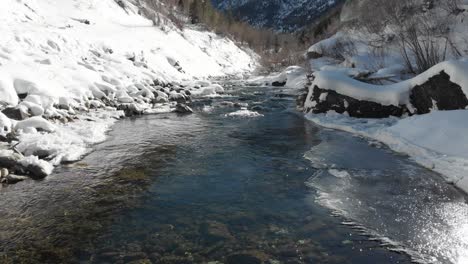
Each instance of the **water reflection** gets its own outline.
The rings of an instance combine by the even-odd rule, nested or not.
[[[466,196],[454,187],[445,183],[442,177],[409,161],[404,157],[398,156],[385,149],[368,149],[368,142],[340,132],[328,133],[324,135],[328,139],[305,154],[313,166],[320,169],[308,180],[308,185],[318,192],[317,201],[350,221],[352,225],[362,227],[365,232],[391,244],[394,248],[411,254],[414,261],[426,263],[464,263],[468,250],[466,227],[468,222],[468,206],[465,201]]]

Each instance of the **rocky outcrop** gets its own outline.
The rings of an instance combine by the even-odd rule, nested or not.
[[[310,95],[309,98],[310,102],[305,102],[305,104],[299,104],[298,108],[303,110],[307,113],[326,113],[329,111],[334,111],[341,114],[345,113],[352,117],[363,118],[384,118],[392,116],[400,117],[404,115],[424,114],[428,113],[432,110],[448,110],[467,109],[468,105],[468,99],[459,85],[451,81],[448,74],[443,71],[438,74],[428,79],[425,83],[418,85],[411,89],[409,97],[410,101],[409,105],[383,105],[376,102],[359,100],[345,95],[340,94],[332,90],[328,90],[315,86],[309,91]]]
[[[450,81],[450,76],[443,71],[440,74],[433,77],[423,84],[413,88],[410,97],[410,102],[416,110],[416,114],[424,114],[429,113],[432,109],[445,110],[450,110],[465,109],[468,105],[468,100],[461,87],[457,84]]]
[[[320,89],[316,85],[313,89],[313,94],[311,98],[313,102],[313,107],[305,110],[305,112],[320,113],[325,113],[329,111],[334,111],[341,114],[347,113],[349,116],[361,118],[385,118],[391,116],[402,116],[406,111],[406,107],[396,106],[389,105],[389,106],[382,105],[374,102],[357,100],[351,97],[339,94],[336,91]]]

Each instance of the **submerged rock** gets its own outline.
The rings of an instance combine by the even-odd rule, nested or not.
[[[215,221],[210,221],[203,224],[200,229],[200,233],[210,242],[216,242],[224,240],[229,240],[234,239],[230,232],[228,228],[225,224]]]
[[[260,259],[255,256],[249,254],[245,254],[243,253],[241,254],[236,254],[228,256],[226,260],[226,264],[261,264],[262,262]]]

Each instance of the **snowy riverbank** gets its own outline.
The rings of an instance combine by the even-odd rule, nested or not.
[[[30,164],[38,165],[41,177],[52,172],[53,166],[60,163],[78,160],[89,150],[89,145],[104,140],[106,132],[115,120],[125,114],[158,113],[176,110],[176,104],[186,102],[192,96],[204,96],[223,92],[223,88],[208,81],[201,81],[209,78],[230,75],[242,76],[256,67],[256,59],[253,53],[240,48],[232,41],[209,32],[187,29],[180,30],[168,20],[158,27],[153,26],[153,22],[140,15],[136,2],[129,0],[120,5],[114,0],[91,1],[87,0],[69,1],[50,0],[40,1],[20,1],[8,0],[0,11],[0,30],[2,37],[0,44],[0,96],[1,106],[0,120],[2,141],[0,152],[1,156],[11,162],[8,157],[15,156],[15,161],[24,165],[21,170],[4,161],[0,167],[7,167],[12,172],[32,173],[27,169]]]
[[[324,127],[346,131],[371,139],[377,140],[389,146],[392,150],[409,155],[413,160],[421,165],[437,172],[444,176],[444,178],[466,192],[468,192],[468,111],[464,110],[456,111],[439,111],[424,115],[416,116],[403,119],[396,118],[378,119],[358,119],[334,113],[322,114],[308,114],[307,118],[315,123]]]

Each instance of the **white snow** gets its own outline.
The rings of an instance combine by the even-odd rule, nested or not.
[[[0,30],[1,34],[0,49],[0,106],[16,106],[25,113],[30,113],[33,117],[17,122],[0,113],[0,135],[4,136],[14,129],[18,133],[19,141],[18,149],[27,156],[28,161],[42,166],[46,172],[52,171],[44,163],[55,165],[62,161],[78,160],[89,149],[89,145],[105,139],[105,132],[121,113],[111,109],[106,109],[102,100],[124,103],[147,114],[172,111],[171,105],[156,105],[153,110],[151,100],[158,94],[158,102],[167,101],[169,96],[182,96],[168,91],[157,91],[153,81],[186,83],[203,82],[206,78],[228,75],[241,75],[254,69],[257,65],[257,59],[253,52],[239,48],[233,41],[210,32],[189,28],[180,30],[169,21],[159,26],[153,26],[153,22],[138,14],[137,1],[125,0],[126,9],[121,8],[114,0],[4,0],[0,9]],[[223,92],[223,88],[208,81],[200,93],[212,95]],[[53,161],[34,160],[40,155],[48,155]],[[25,100],[19,101],[19,95],[26,96]],[[73,116],[79,119],[68,123]],[[98,108],[98,112],[88,110]]]
[[[268,76],[264,76],[254,77],[246,81],[251,85],[264,85],[269,86],[276,82],[279,83],[285,83],[284,87],[292,89],[301,89],[306,87],[307,81],[307,72],[304,68],[297,66],[291,66],[279,73],[274,73]]]
[[[224,116],[229,117],[234,117],[247,118],[262,117],[263,115],[255,111],[253,111],[246,109],[242,109],[231,113],[229,113]]]
[[[429,114],[411,117],[404,119],[391,118],[383,119],[357,119],[331,112],[327,114],[308,114],[307,118],[315,123],[328,128],[343,130],[383,142],[395,151],[407,154],[418,163],[443,175],[448,181],[453,183],[466,192],[468,192],[468,111],[464,110],[459,110],[455,111],[436,111]]]

